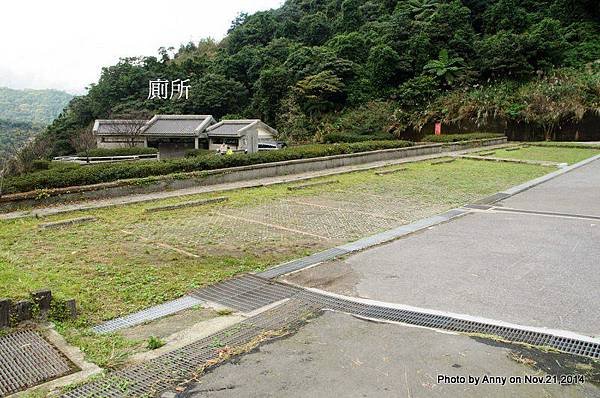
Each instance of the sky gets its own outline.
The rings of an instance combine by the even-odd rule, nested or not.
[[[98,80],[102,67],[116,64],[121,57],[157,55],[158,47],[177,47],[181,44],[209,37],[219,40],[224,37],[234,18],[241,12],[252,13],[256,11],[280,7],[282,0],[100,0],[4,0],[0,5],[0,87],[44,89],[58,89],[77,95],[85,93],[85,87]]]

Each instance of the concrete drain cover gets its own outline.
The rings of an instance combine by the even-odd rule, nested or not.
[[[74,370],[69,361],[54,347],[49,343],[37,332],[30,330],[25,330],[0,337],[0,398],[67,374]]]

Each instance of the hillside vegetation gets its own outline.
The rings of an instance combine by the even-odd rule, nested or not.
[[[5,156],[6,152],[13,152],[41,131],[57,117],[73,96],[64,92],[55,90],[17,90],[0,87],[0,157]]]
[[[414,139],[422,127],[435,120],[484,126],[491,121],[506,125],[513,123],[530,126],[540,133],[535,138],[551,138],[564,124],[600,114],[600,3],[595,0],[288,0],[281,8],[237,17],[226,38],[219,43],[209,40],[182,45],[178,50],[161,49],[159,57],[127,58],[112,66],[104,68],[97,84],[92,85],[87,95],[73,99],[67,110],[50,127],[45,137],[54,155],[72,152],[69,138],[97,118],[143,112],[152,113],[191,113],[260,118],[280,131],[284,138],[298,142],[321,141],[356,141],[397,137]],[[148,80],[157,79],[189,79],[192,87],[189,100],[148,100]]]
[[[46,125],[50,123],[57,117],[73,96],[65,92],[56,90],[33,90],[29,89],[21,90],[0,87],[0,119],[13,122],[21,122],[30,123],[34,125]]]

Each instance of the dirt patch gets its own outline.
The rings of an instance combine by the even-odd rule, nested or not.
[[[283,277],[283,281],[286,282],[307,287],[320,289],[344,295],[357,296],[356,286],[360,280],[360,276],[350,267],[340,261],[332,261],[291,274]]]
[[[170,316],[164,317],[154,321],[122,330],[120,334],[129,339],[136,340],[146,340],[152,336],[160,338],[164,338],[189,327],[199,322],[219,316],[214,310],[203,308],[191,309],[182,311]]]
[[[510,343],[482,337],[471,337],[477,341],[488,345],[510,349],[507,355],[511,360],[529,367],[535,371],[559,377],[567,375],[584,375],[585,381],[600,386],[600,362],[586,357],[578,356],[551,350],[545,350],[530,346]]]

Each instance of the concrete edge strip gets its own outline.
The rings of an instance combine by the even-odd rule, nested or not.
[[[219,197],[203,199],[183,202],[175,204],[153,207],[145,208],[143,212],[156,212],[161,211],[172,210],[189,207],[200,206],[228,201],[230,199],[224,196],[223,197]]]
[[[554,167],[563,168],[568,167],[566,163],[553,162],[547,161],[541,161],[521,159],[503,158],[490,157],[485,155],[479,156],[462,155],[458,155],[454,157],[471,160],[488,161],[507,163],[512,163],[534,165],[538,165],[548,167]]]
[[[566,330],[523,325],[482,317],[465,314],[456,313],[401,304],[386,302],[375,300],[341,295],[319,289],[304,287],[304,289],[323,296],[327,296],[351,302],[359,303],[367,305],[414,312],[431,315],[449,317],[465,321],[515,329],[526,332],[549,334],[556,337],[582,341],[593,344],[600,344],[600,338],[593,337]],[[438,328],[427,328],[429,329],[438,330]]]
[[[287,189],[291,191],[296,190],[307,189],[315,187],[317,187],[339,183],[339,180],[330,180],[326,181],[321,181],[296,185],[288,186]]]
[[[39,224],[38,227],[43,229],[56,228],[78,224],[82,224],[83,223],[96,221],[96,217],[90,216],[83,216],[85,217],[80,217],[69,219],[51,222]]]

